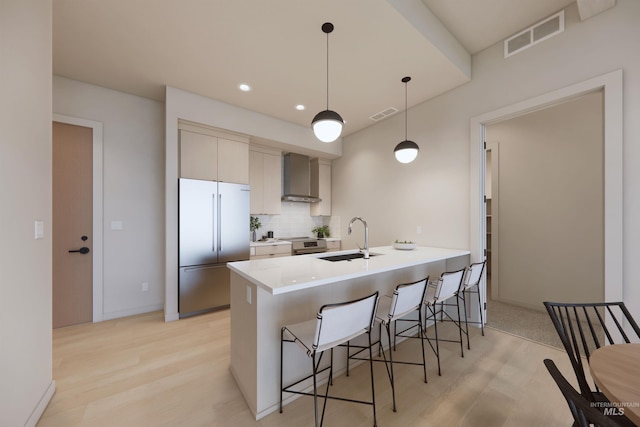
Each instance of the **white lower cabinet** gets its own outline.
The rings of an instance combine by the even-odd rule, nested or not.
[[[329,252],[333,251],[337,251],[341,250],[341,241],[339,240],[332,240],[326,242],[327,244],[327,251]]]
[[[291,256],[291,244],[277,244],[275,245],[266,245],[252,246],[251,251],[250,260],[261,259],[273,257]]]

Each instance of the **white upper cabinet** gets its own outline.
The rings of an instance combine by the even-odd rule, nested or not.
[[[331,216],[331,161],[326,159],[317,158],[310,160],[310,188],[311,196],[318,197],[322,200],[316,203],[312,203],[310,207],[310,214],[313,216]]]
[[[221,138],[218,138],[218,181],[229,182],[234,183],[249,184],[249,144]]]
[[[228,135],[222,132],[180,123],[180,177],[185,178],[227,182],[234,183],[249,184],[249,151],[248,138],[238,135]]]
[[[264,170],[263,153],[257,151],[249,150],[249,172],[250,194],[250,213],[255,214],[261,214],[264,206],[264,197],[263,184]]]
[[[249,161],[250,169],[249,174],[251,193],[250,212],[253,214],[266,214],[273,215],[281,213],[282,170],[281,152],[279,151],[257,146],[252,146],[249,155]]]
[[[184,130],[180,130],[180,177],[185,178],[216,181],[218,174],[218,161],[217,138],[211,136]]]

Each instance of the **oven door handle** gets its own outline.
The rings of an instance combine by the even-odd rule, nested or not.
[[[317,250],[306,250],[308,251],[302,250],[295,251],[294,250],[293,255],[302,255],[311,254],[322,253],[327,252],[327,249],[319,250],[315,249]]]

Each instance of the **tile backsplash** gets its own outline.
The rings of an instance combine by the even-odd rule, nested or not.
[[[262,226],[256,233],[258,240],[262,235],[266,236],[267,231],[273,231],[276,238],[297,237],[312,236],[313,234],[311,230],[317,226],[326,225],[330,226],[331,237],[339,237],[339,218],[333,217],[310,216],[310,204],[306,203],[288,202],[282,202],[282,210],[280,215],[257,215],[261,222]]]

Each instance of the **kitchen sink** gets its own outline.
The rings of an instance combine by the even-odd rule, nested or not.
[[[326,256],[318,257],[320,259],[329,261],[333,262],[342,261],[348,261],[360,258],[364,258],[364,253],[360,252],[356,252],[354,253],[350,253],[335,255]],[[370,257],[378,255],[374,253],[369,253]]]

